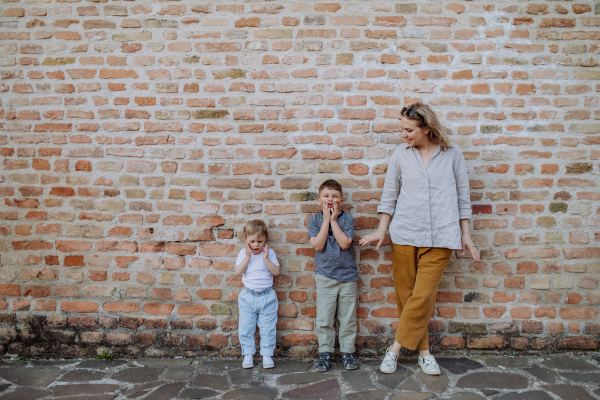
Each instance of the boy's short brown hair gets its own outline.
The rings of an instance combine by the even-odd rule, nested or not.
[[[244,235],[244,240],[249,236],[257,234],[261,235],[265,237],[265,241],[268,241],[268,232],[266,224],[261,220],[258,219],[254,220],[248,221],[245,225],[243,229]]]
[[[323,189],[328,188],[326,189],[336,190],[340,192],[340,194],[343,194],[342,187],[339,182],[333,179],[328,179],[321,184],[319,188],[319,196]]]

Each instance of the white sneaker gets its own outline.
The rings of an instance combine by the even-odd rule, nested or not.
[[[380,371],[387,374],[390,374],[395,372],[397,367],[397,363],[398,355],[395,354],[389,351],[389,348],[388,348],[384,357],[380,367]]]
[[[418,363],[424,373],[430,375],[441,375],[440,369],[433,355],[428,355],[423,358],[419,355],[418,359]]]
[[[263,368],[266,369],[274,368],[274,362],[271,356],[263,356]]]
[[[253,368],[254,365],[253,360],[253,356],[251,355],[244,355],[242,366],[245,369]]]

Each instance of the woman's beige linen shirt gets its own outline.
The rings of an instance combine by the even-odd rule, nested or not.
[[[393,216],[389,228],[391,239],[394,244],[427,247],[462,249],[461,241],[462,233],[459,220],[471,218],[469,181],[465,162],[461,150],[454,144],[446,151],[441,151],[439,145],[425,169],[419,150],[403,145],[397,147],[390,159],[380,202],[377,209],[378,213],[386,213]]]

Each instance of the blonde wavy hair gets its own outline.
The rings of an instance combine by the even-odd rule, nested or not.
[[[243,229],[244,241],[249,236],[257,234],[264,237],[266,242],[268,239],[268,230],[266,224],[261,220],[252,220],[246,223]]]
[[[447,137],[447,129],[443,127],[437,116],[431,107],[423,103],[413,103],[408,106],[402,108],[401,113],[402,117],[416,121],[418,126],[421,128],[425,128],[429,130],[428,138],[439,145],[442,151],[447,151],[450,147],[450,143]]]

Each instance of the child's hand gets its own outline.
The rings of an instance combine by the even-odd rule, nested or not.
[[[370,243],[374,241],[377,241],[377,249],[378,251],[385,237],[385,231],[381,233],[378,229],[377,231],[371,234],[363,236],[360,238],[359,243],[361,245],[365,245]]]
[[[329,223],[331,220],[331,212],[329,208],[327,207],[327,203],[325,202],[323,202],[322,206],[323,218],[324,222],[325,222]]]
[[[331,221],[337,221],[338,216],[341,214],[341,210],[339,208],[339,204],[336,202],[333,203],[333,208],[331,212]]]
[[[262,256],[263,256],[263,260],[267,260],[268,259],[269,249],[268,244],[265,243],[265,247],[264,245]]]
[[[249,245],[247,242],[246,245],[245,250],[246,258],[250,259],[252,254],[251,253],[249,246]]]

